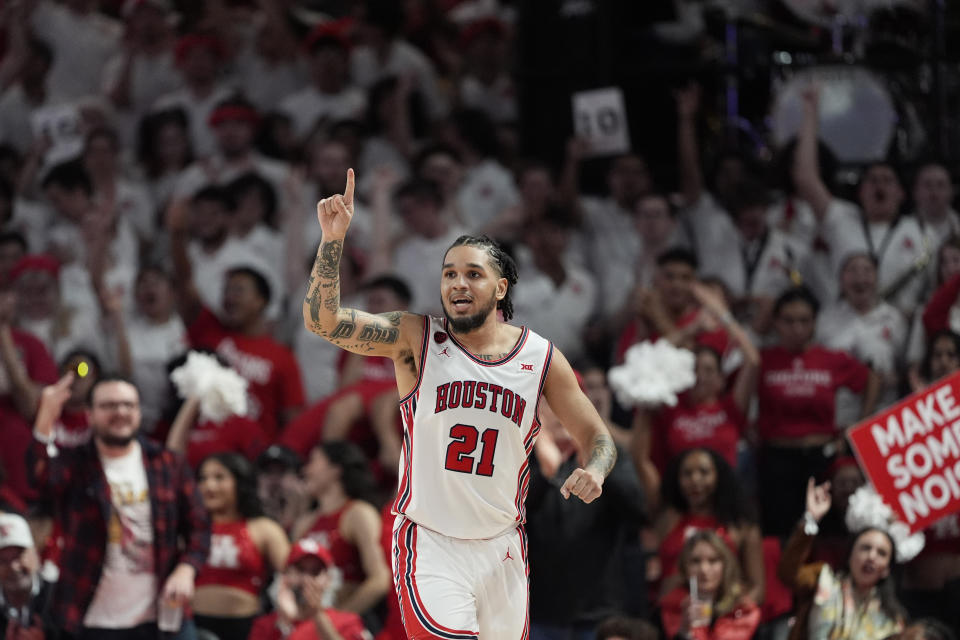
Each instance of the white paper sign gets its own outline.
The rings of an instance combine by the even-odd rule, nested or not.
[[[33,111],[31,115],[31,124],[35,139],[39,139],[45,136],[49,138],[52,145],[45,155],[44,164],[49,165],[75,158],[82,152],[84,144],[80,113],[76,106],[71,104],[66,104],[39,108]]]
[[[573,93],[572,100],[575,135],[588,142],[590,155],[609,155],[630,152],[630,142],[624,98],[621,89],[616,86],[600,89]]]

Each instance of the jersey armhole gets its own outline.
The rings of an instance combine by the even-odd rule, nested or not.
[[[427,357],[427,350],[429,342],[431,322],[430,315],[424,315],[423,320],[424,324],[420,354],[420,360],[418,370],[417,380],[412,390],[400,399],[399,403],[402,404],[415,395],[418,391],[422,381]]]
[[[540,426],[539,409],[539,403],[542,396],[544,386],[549,372],[549,368],[552,360],[553,351],[554,347],[552,342],[547,341],[547,352],[541,371],[542,371],[537,393],[537,400],[534,415],[534,424],[538,427]]]

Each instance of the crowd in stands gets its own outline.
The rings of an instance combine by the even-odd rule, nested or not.
[[[676,128],[676,150],[644,149],[607,158],[603,189],[589,195],[579,184],[588,146],[572,137],[561,159],[520,152],[519,79],[513,72],[516,7],[491,0],[364,0],[320,3],[272,0],[14,0],[0,8],[0,631],[4,640],[151,638],[175,616],[168,639],[209,640],[406,638],[393,586],[391,538],[402,430],[392,361],[344,353],[303,327],[301,305],[320,237],[316,201],[343,191],[348,167],[358,172],[358,200],[339,278],[344,304],[375,312],[404,310],[440,316],[439,277],[442,254],[461,233],[486,233],[505,245],[519,266],[514,320],[549,338],[570,360],[619,447],[618,462],[594,504],[563,500],[558,487],[584,454],[544,402],[526,512],[530,549],[530,637],[535,640],[795,638],[861,640],[895,637],[949,640],[960,630],[960,518],[955,514],[928,528],[923,553],[902,565],[885,530],[847,531],[847,500],[865,481],[843,436],[847,426],[960,369],[960,215],[956,210],[951,168],[933,158],[908,167],[881,161],[861,168],[856,188],[838,187],[832,154],[818,139],[818,88],[803,91],[803,120],[796,139],[771,161],[715,144],[704,126],[713,98],[694,83],[677,82],[675,120],[647,125]],[[607,384],[606,374],[635,343],[660,339],[694,351],[696,382],[673,406],[622,407]],[[247,381],[247,413],[213,421],[201,412],[199,398],[180,398],[169,376],[193,350],[212,354]]]

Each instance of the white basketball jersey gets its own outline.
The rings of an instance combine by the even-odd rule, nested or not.
[[[465,539],[493,538],[524,521],[524,506],[530,473],[528,459],[538,432],[537,405],[551,361],[552,345],[546,339],[524,328],[514,348],[499,361],[483,361],[471,355],[447,329],[444,320],[425,317],[418,385],[400,401],[404,430],[398,495],[393,510],[418,524],[445,535]]]

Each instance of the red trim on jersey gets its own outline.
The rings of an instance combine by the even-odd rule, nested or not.
[[[397,572],[398,594],[403,622],[408,638],[415,640],[438,638],[445,640],[459,640],[465,638],[478,639],[478,633],[474,631],[452,629],[436,622],[425,607],[416,585],[416,547],[417,525],[406,518],[395,533],[395,545],[399,551]]]
[[[444,319],[444,327],[454,344],[466,355],[477,364],[488,367],[499,366],[508,362],[522,349],[529,335],[529,331],[526,327],[522,327],[522,333],[513,349],[502,359],[494,361],[487,361],[477,358],[456,339],[453,333],[449,331],[446,319]]]
[[[397,494],[392,510],[396,514],[402,514],[404,509],[408,506],[412,498],[412,434],[414,422],[415,407],[418,395],[401,403],[401,414],[404,427],[401,456],[404,461],[403,470]]]
[[[537,401],[535,408],[534,419],[535,422],[539,423],[539,402],[552,360],[553,349],[554,349],[552,342],[548,341],[547,355],[541,369],[541,377],[538,388]]]
[[[421,348],[421,352],[420,363],[417,381],[413,389],[400,400],[400,404],[406,401],[418,391],[422,380],[424,371],[428,345],[429,345],[431,320],[429,316],[423,316],[424,324]]]

